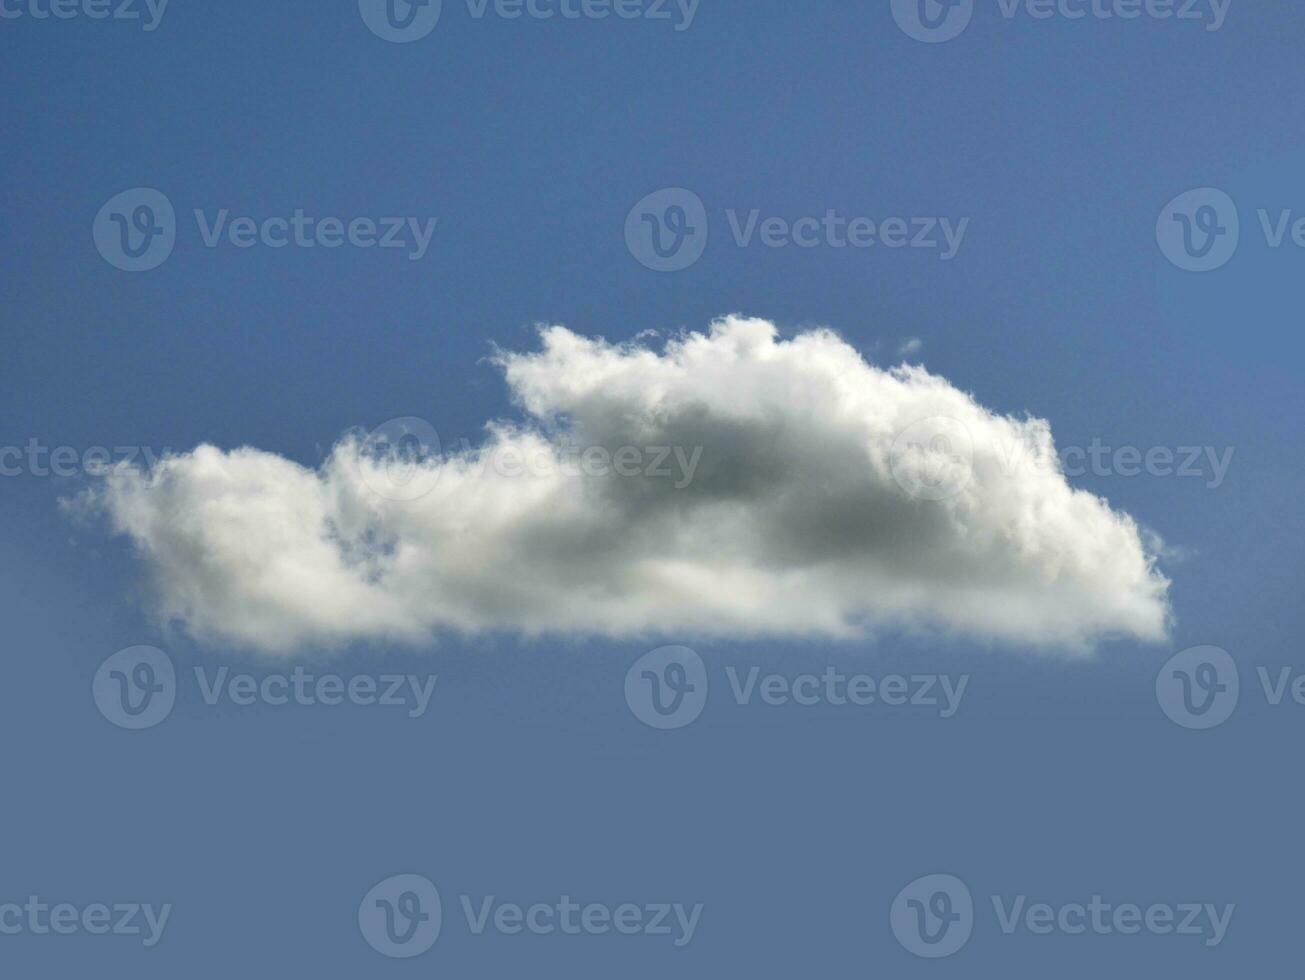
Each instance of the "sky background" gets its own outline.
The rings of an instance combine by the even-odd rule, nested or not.
[[[1305,248],[1266,248],[1255,209],[1305,214],[1303,8],[1287,0],[1235,0],[1220,31],[1191,22],[1003,19],[996,3],[979,0],[969,29],[946,44],[923,44],[900,31],[886,2],[703,1],[688,31],[664,21],[479,19],[449,0],[432,35],[406,46],[377,39],[351,3],[171,3],[155,32],[115,20],[2,20],[0,446],[258,447],[315,466],[345,430],[410,415],[431,420],[445,440],[477,439],[486,419],[516,416],[490,352],[533,347],[538,322],[617,340],[698,328],[734,310],[797,328],[826,324],[882,366],[909,336],[924,341],[918,359],[993,410],[1048,418],[1060,446],[1235,447],[1225,481],[1114,475],[1077,477],[1182,553],[1166,564],[1176,622],[1170,644],[1106,643],[1091,660],[1066,661],[1015,648],[887,633],[865,642],[692,642],[708,665],[712,698],[696,723],[665,733],[641,725],[622,697],[626,669],[657,643],[446,637],[433,649],[374,646],[274,663],[160,630],[143,611],[144,571],[123,542],[68,520],[57,504],[85,482],[26,474],[0,478],[0,616],[6,641],[0,720],[6,766],[0,901],[171,902],[176,907],[157,949],[124,937],[0,936],[0,966],[16,975],[62,975],[92,966],[138,977],[499,975],[527,967],[576,976],[1029,975],[1093,976],[1122,967],[1200,977],[1279,970],[1295,962],[1300,911],[1298,740],[1305,706],[1266,704],[1254,668],[1301,665],[1302,312]],[[321,671],[438,673],[433,707],[419,720],[379,707],[207,707],[189,678],[193,665],[265,672],[299,662]],[[945,721],[919,709],[735,705],[723,668],[820,672],[829,663],[849,672],[970,674],[962,710]],[[677,950],[666,937],[471,936],[456,907],[459,893],[516,901],[703,902],[694,942]],[[1210,950],[1196,937],[1001,934],[988,895],[1055,901],[1237,903],[1228,938]],[[401,251],[203,247],[194,208],[244,215],[438,216],[432,249],[418,262]],[[723,213],[949,216],[971,219],[956,259],[921,250],[735,247]],[[428,876],[444,893],[445,931],[432,951],[408,961],[382,959],[358,932],[357,903],[378,880],[407,871]],[[109,654],[140,643],[164,647],[184,678],[172,717],[145,733],[110,726],[91,699],[91,677]],[[970,944],[941,963],[915,958],[895,941],[887,910],[903,885],[933,871],[965,879],[980,908]],[[1228,649],[1241,669],[1241,703],[1228,723],[1201,733],[1174,725],[1155,703],[1156,671],[1176,651],[1207,643]],[[1200,275],[1176,269],[1156,245],[1156,219],[1172,197],[1203,185],[1224,189],[1240,206],[1242,243],[1226,267]],[[100,258],[90,226],[107,199],[138,185],[163,190],[180,216],[177,249],[159,269],[128,275]],[[625,215],[645,194],[677,185],[706,202],[712,237],[701,261],[672,275],[645,269],[624,246]]]

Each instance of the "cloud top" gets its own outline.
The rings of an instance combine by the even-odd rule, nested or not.
[[[426,642],[441,629],[622,636],[862,636],[884,626],[935,630],[1045,650],[1083,651],[1109,635],[1162,641],[1168,625],[1167,584],[1134,521],[1096,496],[1071,487],[1061,473],[1047,422],[997,415],[922,366],[879,369],[832,332],[817,329],[786,340],[765,320],[728,317],[657,348],[582,337],[560,326],[545,327],[536,353],[499,352],[497,361],[526,421],[492,423],[481,446],[438,452],[434,432],[412,419],[367,437],[347,435],[317,470],[251,447],[226,452],[208,445],[166,459],[149,471],[123,464],[107,470],[81,500],[132,540],[150,570],[159,614],[199,636],[280,653],[300,646],[374,639]]]

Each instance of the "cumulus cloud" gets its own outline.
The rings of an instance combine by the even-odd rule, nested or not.
[[[414,420],[391,424],[379,437],[345,436],[316,470],[253,447],[226,451],[205,445],[145,469],[120,464],[104,472],[80,501],[134,543],[150,572],[159,615],[200,637],[278,652],[302,646],[374,639],[426,642],[443,630],[634,636],[865,636],[882,627],[930,630],[1040,649],[1083,651],[1110,635],[1160,642],[1168,626],[1167,579],[1155,568],[1154,547],[1131,518],[1065,481],[1046,421],[998,415],[923,366],[878,369],[831,331],[808,331],[785,341],[767,321],[732,316],[655,348],[582,337],[558,325],[541,330],[541,350],[496,356],[524,421],[492,423],[479,446],[437,450],[435,434]]]
[[[904,358],[913,357],[922,352],[924,344],[922,339],[915,337],[910,337],[900,343],[897,350],[897,354],[899,358]]]

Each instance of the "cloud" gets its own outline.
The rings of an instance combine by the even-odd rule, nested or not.
[[[924,344],[922,339],[915,337],[905,339],[900,344],[897,351],[898,358],[912,357],[920,353],[923,349]]]
[[[205,445],[145,470],[121,464],[106,470],[79,501],[132,541],[151,573],[158,614],[202,638],[280,652],[303,646],[375,639],[427,642],[442,630],[633,636],[865,636],[883,627],[931,630],[1047,650],[1085,651],[1104,636],[1164,640],[1169,618],[1166,581],[1134,520],[1065,482],[1046,421],[998,416],[922,366],[877,369],[831,331],[815,330],[783,341],[769,322],[730,316],[657,348],[585,338],[557,325],[543,329],[537,353],[500,352],[496,358],[525,421],[492,423],[480,446],[435,451],[436,435],[415,419],[397,422],[369,438],[349,433],[317,470],[251,447],[227,451]]]

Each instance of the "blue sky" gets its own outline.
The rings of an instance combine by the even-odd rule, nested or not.
[[[491,353],[537,349],[540,322],[616,342],[697,329],[732,311],[775,322],[784,338],[825,325],[881,368],[918,337],[917,361],[994,412],[1048,419],[1059,447],[1233,448],[1225,478],[1085,473],[1070,480],[1164,537],[1174,626],[1165,642],[1104,641],[1091,658],[1065,658],[971,636],[887,629],[864,639],[445,635],[428,644],[373,642],[275,660],[156,623],[146,565],[100,524],[75,522],[58,505],[91,481],[21,472],[0,478],[0,604],[8,645],[0,722],[8,751],[5,872],[0,902],[173,903],[165,935],[152,949],[126,936],[0,934],[0,963],[17,972],[67,972],[96,963],[141,976],[480,970],[489,976],[527,965],[586,974],[782,977],[799,971],[1091,975],[1123,965],[1210,977],[1286,966],[1295,922],[1293,700],[1271,705],[1256,673],[1301,665],[1301,337],[1305,249],[1263,231],[1305,215],[1299,54],[1305,11],[1285,0],[1233,1],[1224,21],[1004,16],[998,0],[978,0],[967,28],[946,43],[921,43],[899,28],[889,4],[703,0],[685,31],[673,19],[505,19],[449,0],[429,37],[396,45],[369,32],[356,4],[169,3],[155,31],[134,20],[35,19],[26,0],[0,26],[5,107],[0,446],[260,449],[315,468],[347,430],[410,415],[432,421],[444,441],[479,440],[486,419],[521,417]],[[429,709],[418,718],[377,706],[207,705],[193,671],[278,672],[299,664],[318,673],[439,675]],[[1215,947],[1183,935],[1003,934],[991,899],[1236,904],[1226,937]],[[514,902],[703,903],[691,943],[653,935],[476,935],[461,914],[460,895]],[[919,707],[737,704],[726,671],[819,675],[831,665],[847,674],[970,677],[954,718]],[[428,250],[206,246],[192,211],[232,217],[438,218]],[[959,250],[739,246],[728,218],[968,217]],[[428,953],[388,962],[360,934],[357,905],[376,883],[398,873],[427,876],[443,896],[444,930]],[[165,649],[180,678],[171,716],[147,732],[118,729],[95,708],[91,678],[113,652],[143,644]],[[640,724],[621,693],[635,660],[663,643],[688,644],[703,658],[711,698],[693,723],[665,732]],[[1172,654],[1204,644],[1226,649],[1241,676],[1240,702],[1227,722],[1205,732],[1176,726],[1157,705],[1155,677]],[[902,887],[932,872],[958,876],[975,896],[973,937],[937,965],[902,948],[888,913]],[[176,249],[156,270],[124,273],[98,253],[91,225],[111,197],[138,186],[158,189],[177,211]],[[673,186],[698,195],[711,230],[702,258],[676,273],[650,271],[626,247],[626,216],[645,195]],[[1240,217],[1240,244],[1221,269],[1180,270],[1157,245],[1157,219],[1176,196],[1205,186],[1225,191]]]

